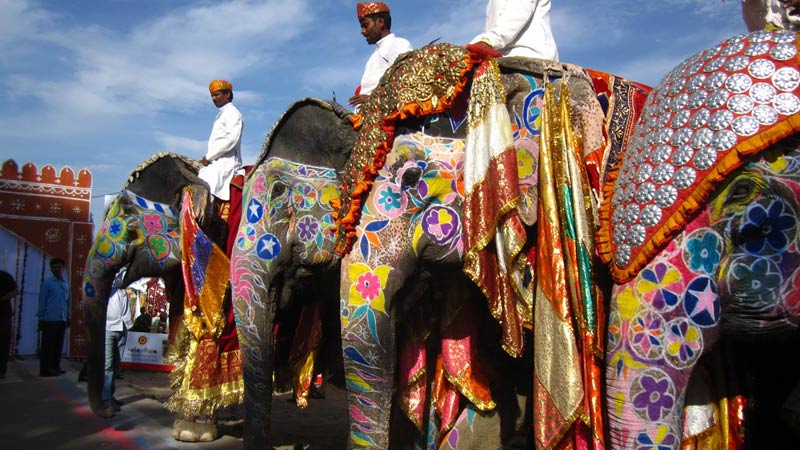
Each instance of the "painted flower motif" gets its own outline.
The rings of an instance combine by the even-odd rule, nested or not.
[[[257,177],[253,179],[252,186],[250,194],[254,196],[262,195],[266,190],[267,184],[266,177],[262,175],[258,175]]]
[[[664,374],[654,371],[649,371],[639,378],[637,387],[638,393],[633,396],[633,405],[640,415],[645,414],[643,418],[653,422],[661,420],[665,414],[669,412],[675,403],[674,390],[670,379]]]
[[[716,271],[720,261],[721,255],[721,240],[716,233],[710,231],[709,232],[694,234],[687,242],[684,257],[690,270],[701,273],[707,274],[711,274]]]
[[[310,210],[316,203],[318,194],[314,186],[303,183],[295,185],[292,189],[292,201],[295,207],[300,210]]]
[[[160,261],[164,260],[169,256],[170,250],[170,244],[164,236],[159,235],[147,236],[147,243],[152,255],[156,261]]]
[[[675,292],[679,292],[682,288],[681,284],[682,278],[680,272],[673,266],[664,262],[660,262],[652,266],[648,267],[642,271],[636,284],[636,290],[644,304],[659,312],[666,312],[671,310],[679,303],[679,295]]]
[[[253,226],[248,224],[242,227],[239,232],[236,239],[236,243],[237,247],[241,250],[247,250],[255,243],[256,239],[256,230]]]
[[[518,175],[521,185],[523,180],[526,180],[531,177],[538,175],[538,162],[527,148],[520,146],[518,146],[516,150],[518,169]],[[529,142],[529,139],[524,141]],[[531,144],[535,146],[535,143]]]
[[[362,318],[366,318],[367,326],[375,342],[379,342],[377,331],[377,322],[376,311],[386,316],[384,290],[391,267],[387,266],[379,266],[373,269],[362,263],[355,263],[350,266],[348,270],[350,285],[348,300],[348,308],[354,308],[348,322],[354,322]]]
[[[747,237],[744,248],[747,253],[754,254],[770,254],[785,249],[790,241],[794,239],[794,229],[797,225],[797,218],[782,200],[775,200],[765,209],[763,205],[758,203],[751,205],[746,212],[746,220],[740,225],[739,235]]]
[[[143,214],[141,219],[141,223],[145,230],[147,234],[156,234],[162,231],[166,228],[166,224],[162,215],[158,214]]]
[[[452,240],[458,230],[459,224],[459,219],[456,213],[449,208],[441,207],[432,207],[423,215],[422,228],[426,235],[436,244],[443,244]]]
[[[301,218],[297,221],[297,230],[298,238],[303,242],[308,242],[313,240],[316,236],[320,229],[319,224],[313,216],[308,215]]]
[[[631,347],[638,356],[648,359],[658,358],[663,353],[664,319],[658,314],[651,311],[646,311],[632,320],[629,328]]]
[[[766,293],[780,288],[783,278],[776,264],[767,258],[757,258],[748,265],[748,257],[738,259],[732,264],[731,273],[736,282],[731,285],[737,296],[747,298],[757,298],[765,296]]]
[[[378,212],[387,217],[392,218],[399,216],[405,211],[406,201],[403,194],[398,186],[386,183],[380,186],[375,201],[375,205]]]
[[[337,184],[324,184],[320,189],[320,204],[327,208],[331,207],[331,202],[337,200],[339,197],[339,192]]]
[[[381,285],[379,277],[370,271],[359,276],[356,281],[356,289],[365,300],[370,301],[378,297],[381,292]]]
[[[647,430],[638,433],[636,437],[637,450],[672,450],[677,442],[676,436],[668,426],[663,423],[655,428],[655,430]]]
[[[667,325],[666,344],[666,352],[667,360],[670,364],[679,369],[685,368],[694,363],[699,356],[703,348],[703,341],[702,334],[699,329],[684,318],[680,318],[671,322]]]

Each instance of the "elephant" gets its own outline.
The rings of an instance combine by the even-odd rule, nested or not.
[[[226,225],[205,209],[210,208],[207,185],[197,177],[198,163],[188,158],[170,153],[159,153],[146,160],[136,168],[121,192],[107,208],[103,222],[87,258],[83,279],[83,307],[87,338],[88,397],[92,412],[102,416],[101,391],[103,386],[104,346],[106,308],[114,275],[123,266],[128,268],[123,283],[124,287],[143,277],[159,277],[163,279],[169,301],[170,332],[174,338],[177,323],[184,314],[184,284],[182,275],[180,214],[182,197],[187,189],[191,191],[195,208],[193,215],[203,218],[203,226],[207,229],[221,230]],[[194,441],[213,440],[217,434],[214,422],[201,421],[195,416],[179,415],[174,424],[173,435],[177,440]]]
[[[788,32],[764,31],[734,37],[691,57],[671,71],[651,94],[632,138],[622,153],[616,179],[606,183],[598,245],[614,279],[608,318],[606,366],[606,397],[610,445],[616,449],[652,448],[679,449],[683,440],[696,435],[719,439],[720,447],[738,435],[740,420],[725,409],[743,413],[726,389],[725,376],[709,376],[705,356],[724,354],[741,358],[740,349],[756,349],[777,345],[770,338],[787,334],[795,336],[800,322],[800,235],[798,224],[800,189],[800,105],[796,34]],[[713,381],[700,389],[718,405],[692,420],[685,419],[699,409],[688,395],[701,380]],[[778,448],[797,448],[798,442],[788,432],[781,436],[760,436]],[[761,385],[769,388],[780,378],[774,374]],[[766,443],[749,440],[751,448],[766,448]],[[771,353],[792,354],[790,349],[776,347]]]
[[[516,207],[519,227],[530,234],[537,221],[537,171],[542,101],[546,83],[556,86],[570,100],[575,122],[570,125],[583,136],[575,151],[598,163],[613,162],[647,92],[646,87],[567,64],[507,57],[498,66],[471,50],[438,43],[400,57],[358,115],[341,114],[338,107],[307,99],[290,107],[267,138],[256,168],[245,184],[243,205],[249,215],[241,222],[231,261],[234,306],[245,360],[245,448],[261,448],[269,444],[269,411],[272,368],[270,323],[285,302],[286,291],[324,274],[339,273],[339,316],[351,424],[350,445],[353,449],[447,444],[453,448],[485,448],[494,439],[498,447],[516,438],[531,439],[530,378],[503,386],[503,374],[531,373],[530,326],[534,282],[528,253],[532,243],[524,242],[507,261],[515,265],[520,299],[487,305],[484,288],[461,270],[469,250],[464,238],[465,169],[464,154],[467,123],[498,125],[498,119],[484,121],[487,103],[499,105],[490,112],[506,119],[497,126],[505,131],[503,155],[510,158],[506,176],[515,181],[507,191]],[[495,423],[486,434],[469,439],[476,419]],[[395,427],[417,428],[413,443],[400,442]],[[597,184],[604,174],[598,167],[587,176]],[[489,95],[467,103],[468,92]],[[494,81],[502,78],[506,91],[498,94]],[[604,138],[604,128],[613,123],[616,133]],[[561,423],[567,432],[579,413]],[[597,365],[596,355],[587,353],[586,359]],[[541,438],[560,439],[562,431]],[[374,115],[383,108],[391,114]],[[432,406],[432,395],[442,401]]]

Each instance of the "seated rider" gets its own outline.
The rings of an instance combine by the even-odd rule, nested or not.
[[[217,199],[224,202],[230,201],[230,183],[237,171],[242,168],[241,145],[241,139],[243,127],[243,119],[241,113],[232,103],[233,97],[232,84],[225,80],[214,80],[209,85],[209,89],[213,103],[219,108],[208,142],[208,150],[200,162],[204,165],[199,172],[199,177],[209,185],[210,193]]]
[[[550,0],[489,0],[486,11],[486,16],[484,32],[474,38],[469,44],[481,44],[496,50],[504,56],[520,56],[558,61],[559,57],[557,47],[551,30],[550,15],[551,4]]]

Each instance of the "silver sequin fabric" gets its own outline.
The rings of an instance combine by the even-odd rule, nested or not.
[[[649,96],[632,138],[625,147],[611,199],[610,235],[613,264],[620,268],[628,266],[647,241],[669,221],[683,200],[691,196],[705,177],[728,154],[749,138],[765,131],[800,111],[797,35],[786,31],[759,31],[745,35],[739,35],[689,58],[668,74]]]

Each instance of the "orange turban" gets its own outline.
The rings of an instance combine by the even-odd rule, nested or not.
[[[378,13],[390,13],[390,9],[385,3],[381,2],[358,2],[357,5],[357,10],[358,20],[361,21],[367,16]]]
[[[232,87],[231,83],[226,80],[213,80],[209,85],[209,92],[211,93],[224,90],[232,91]]]

